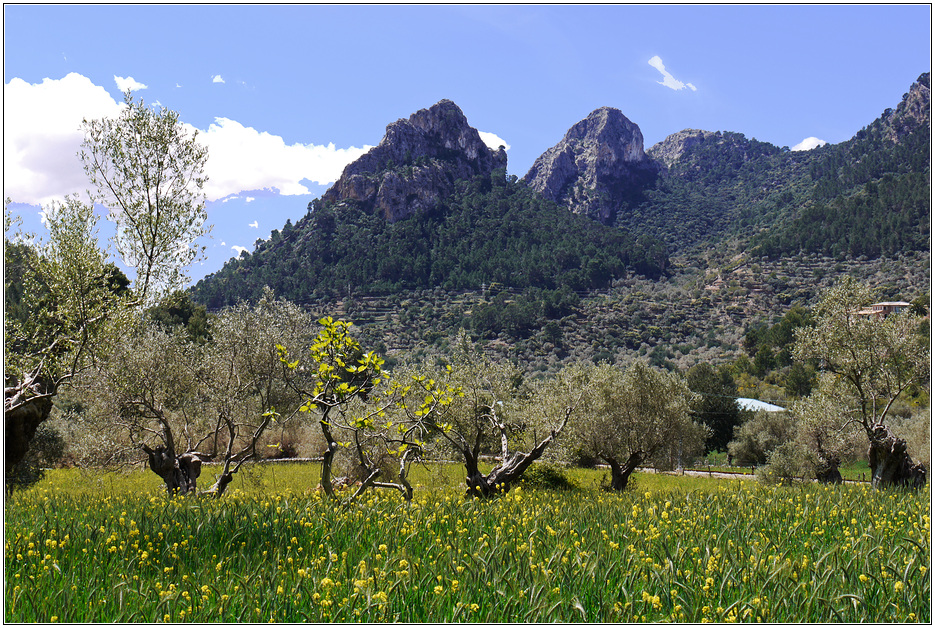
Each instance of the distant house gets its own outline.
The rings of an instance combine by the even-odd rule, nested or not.
[[[741,410],[750,411],[782,412],[786,410],[785,408],[755,399],[747,398],[737,398],[736,403]]]
[[[891,313],[898,313],[912,304],[902,301],[894,302],[883,302],[872,304],[869,308],[865,308],[857,312],[858,316],[874,316],[884,318]]]

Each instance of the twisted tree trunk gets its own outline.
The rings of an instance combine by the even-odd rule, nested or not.
[[[644,457],[643,452],[638,451],[631,454],[625,463],[621,465],[617,459],[610,457],[604,458],[611,468],[611,481],[610,490],[615,491],[623,491],[627,489],[630,476],[642,462]]]
[[[479,471],[479,447],[475,446],[473,450],[466,447],[462,450],[462,454],[465,460],[467,496],[471,497],[475,496],[488,497],[494,493],[494,487],[488,483],[486,476]]]
[[[925,467],[920,463],[914,465],[908,453],[906,441],[897,437],[885,426],[880,425],[875,427],[869,435],[870,444],[868,454],[872,486],[878,488],[893,486],[922,487],[926,483],[927,479]]]
[[[175,457],[174,451],[161,445],[153,449],[144,444],[142,448],[148,455],[150,468],[164,480],[168,495],[183,494],[197,491],[197,480],[201,472],[202,461],[212,457],[198,452],[189,452]]]
[[[828,454],[822,446],[820,437],[817,437],[817,459],[816,478],[820,483],[829,484],[840,484],[844,482],[839,470],[840,458],[836,455]]]
[[[499,492],[507,492],[522,476],[532,463],[541,457],[547,448],[566,426],[573,408],[567,408],[561,425],[553,430],[528,453],[518,452],[507,454],[505,430],[501,428],[502,440],[502,457],[500,463],[485,476],[478,469],[479,447],[475,446],[473,451],[465,447],[462,451],[465,458],[467,491],[466,497],[489,497]]]
[[[4,411],[5,431],[5,470],[8,475],[17,464],[23,460],[27,453],[38,426],[48,418],[52,408],[56,388],[37,375],[25,377],[23,383],[14,381],[12,386],[5,387]]]

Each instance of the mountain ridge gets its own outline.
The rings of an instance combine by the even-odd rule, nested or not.
[[[217,306],[256,297],[257,286],[268,284],[283,296],[432,288],[476,288],[494,282],[520,289],[537,284],[581,290],[608,284],[633,272],[655,278],[668,271],[670,255],[684,264],[713,263],[704,251],[744,251],[754,245],[759,256],[793,255],[800,251],[836,256],[927,251],[927,239],[894,237],[893,230],[910,227],[913,234],[927,233],[928,207],[929,74],[916,81],[897,108],[888,110],[849,141],[797,153],[731,132],[688,129],[671,134],[645,152],[639,127],[613,107],[602,107],[571,127],[560,142],[545,152],[523,180],[506,175],[506,153],[487,148],[457,105],[447,99],[390,124],[379,145],[344,169],[341,177],[295,225],[290,224],[195,286],[194,295]],[[851,208],[850,214],[876,221],[860,234],[845,233],[839,242],[822,230],[842,228],[815,220],[815,214],[831,200],[871,196],[881,181],[884,199],[903,194],[898,220],[875,209]],[[854,244],[859,237],[876,237],[885,245],[876,248]],[[800,231],[816,236],[807,241],[797,236]],[[538,188],[531,181],[552,182]],[[580,219],[591,215],[590,226]]]

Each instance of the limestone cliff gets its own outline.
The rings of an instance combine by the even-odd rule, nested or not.
[[[898,141],[905,136],[913,132],[917,127],[930,125],[930,73],[923,73],[910,88],[909,92],[904,95],[902,100],[895,111],[888,109],[883,113],[882,117],[885,127],[885,136],[892,141]]]
[[[658,166],[644,153],[642,134],[638,126],[626,118],[617,108],[603,107],[591,113],[588,117],[571,127],[562,140],[539,157],[524,178],[527,185],[547,198],[567,206],[573,212],[586,215],[606,224],[613,223],[619,211],[628,204],[654,179]]]
[[[334,202],[353,200],[381,214],[391,223],[413,214],[433,210],[442,199],[453,191],[455,181],[481,175],[488,175],[495,169],[506,168],[507,156],[504,150],[493,151],[484,144],[477,130],[469,125],[461,109],[450,100],[441,100],[430,108],[417,111],[407,119],[400,119],[387,126],[386,134],[379,144],[345,168],[339,180],[322,196],[322,200]]]
[[[672,167],[686,151],[710,138],[716,138],[717,134],[712,132],[694,129],[686,129],[670,135],[660,142],[652,146],[647,152],[649,156],[667,169]]]

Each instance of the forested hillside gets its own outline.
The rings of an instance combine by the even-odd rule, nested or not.
[[[475,289],[494,283],[517,289],[530,288],[585,290],[606,287],[612,279],[635,273],[657,279],[667,268],[667,255],[662,244],[646,236],[634,240],[625,230],[608,227],[569,212],[541,198],[499,169],[490,176],[459,182],[456,191],[431,212],[423,212],[392,223],[380,215],[363,210],[355,201],[344,201],[338,205],[318,200],[305,217],[258,245],[256,250],[226,264],[222,270],[198,283],[193,298],[213,309],[258,297],[268,284],[278,295],[302,303],[329,296],[341,296],[353,293],[386,294],[407,290],[439,287],[450,290]]]
[[[895,111],[890,109],[849,141],[816,149],[809,165],[809,179],[815,183],[806,201],[786,214],[791,220],[778,222],[774,227],[754,240],[756,252],[774,257],[800,251],[834,256],[838,258],[864,256],[873,257],[930,249],[930,95],[929,74],[923,74]]]
[[[690,138],[651,188],[643,192],[647,200],[629,213],[618,215],[618,224],[663,239],[673,254],[688,253],[727,238],[749,240],[753,255],[777,256],[815,253],[843,259],[847,257],[892,255],[929,250],[930,200],[930,75],[921,75],[896,109],[889,109],[848,141],[807,151],[792,151],[729,132],[683,132],[672,137]],[[648,150],[661,159],[673,142],[668,139]]]
[[[661,174],[654,186],[644,192],[645,201],[628,213],[618,215],[618,224],[662,239],[673,252],[685,253],[695,248],[708,248],[711,242],[730,236],[748,235],[776,220],[786,208],[808,194],[809,182],[807,165],[811,158],[810,154],[793,152],[731,132],[705,133],[702,140],[685,149],[677,161]]]

